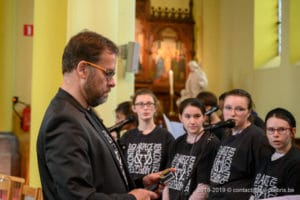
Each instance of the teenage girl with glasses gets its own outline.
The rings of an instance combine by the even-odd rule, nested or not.
[[[292,195],[299,194],[298,198],[293,196],[294,199],[300,199],[300,175],[299,171],[300,167],[300,150],[293,143],[296,132],[296,122],[294,117],[288,110],[281,108],[275,108],[268,113],[265,120],[266,126],[266,133],[269,143],[275,150],[271,157],[266,160],[257,174],[255,179],[252,199],[262,199],[279,196]]]
[[[210,181],[211,181],[209,198],[214,200],[218,199],[222,200],[227,199],[233,200],[248,199],[251,195],[251,189],[255,176],[255,172],[259,167],[262,160],[271,154],[272,149],[268,142],[263,130],[252,123],[250,119],[253,106],[253,102],[251,96],[247,91],[240,89],[235,89],[230,91],[226,92],[224,99],[224,105],[222,110],[224,121],[231,119],[235,120],[235,127],[228,130],[229,134],[223,137],[211,171]]]
[[[157,172],[165,169],[167,163],[169,146],[174,141],[174,137],[166,129],[156,125],[155,122],[155,116],[158,110],[159,106],[159,101],[155,95],[152,91],[146,88],[143,88],[136,91],[132,99],[132,110],[136,115],[138,120],[138,124],[136,128],[126,131],[119,141],[122,147],[130,174],[134,180],[139,180],[144,176],[148,174],[153,172]]]

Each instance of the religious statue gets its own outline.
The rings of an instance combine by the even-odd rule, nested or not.
[[[192,98],[197,96],[200,92],[205,90],[206,89],[208,85],[208,81],[206,75],[206,73],[202,70],[200,66],[196,61],[193,60],[188,63],[189,69],[190,67],[190,72],[187,79],[185,83],[185,88],[181,90],[180,95],[181,93],[181,97],[176,101],[177,106],[184,100],[188,98]]]
[[[164,74],[165,70],[165,66],[163,57],[159,56],[158,57],[156,63],[156,70],[155,79],[157,79],[162,78],[160,77]]]

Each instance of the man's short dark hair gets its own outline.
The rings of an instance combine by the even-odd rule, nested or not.
[[[99,61],[104,51],[107,51],[113,54],[118,54],[118,48],[114,42],[103,36],[95,32],[89,31],[84,31],[79,33],[72,37],[66,46],[62,58],[62,71],[63,73],[67,72],[71,72],[77,65],[81,60],[89,61],[90,62],[95,63]]]

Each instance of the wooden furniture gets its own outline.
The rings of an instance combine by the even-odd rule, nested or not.
[[[40,200],[42,197],[41,190],[40,188],[32,187],[28,185],[23,185],[22,192],[22,196],[21,200]]]
[[[9,176],[9,177],[11,181],[11,199],[13,200],[17,200],[21,199],[22,195],[22,191],[24,183],[25,183],[25,179],[21,177],[11,176]]]
[[[11,198],[11,182],[10,178],[6,175],[0,174],[0,199],[3,200],[10,200]]]
[[[192,60],[194,56],[193,44],[194,38],[194,21],[192,15],[193,5],[191,0],[188,6],[188,9],[184,9],[169,7],[163,8],[150,5],[151,1],[149,0],[136,0],[136,32],[135,39],[140,45],[140,54],[139,59],[140,63],[139,70],[135,77],[135,89],[146,87],[151,89],[156,94],[162,105],[162,112],[168,115],[172,118],[169,114],[172,110],[171,101],[173,104],[173,111],[177,112],[176,100],[180,95],[180,90],[184,88],[186,78],[189,72],[188,62]],[[170,96],[170,70],[173,70],[174,90],[174,95]]]
[[[0,200],[42,200],[42,193],[41,189],[42,188],[29,186],[28,184],[25,184],[25,179],[21,177],[12,176],[8,175],[0,174]]]

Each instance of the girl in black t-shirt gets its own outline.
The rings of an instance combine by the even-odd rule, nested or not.
[[[219,145],[219,141],[215,135],[204,131],[203,124],[205,120],[204,114],[205,112],[205,106],[196,98],[189,98],[180,103],[179,109],[179,118],[183,125],[187,133],[176,139],[170,150],[170,161],[169,167],[176,168],[175,175],[175,179],[171,180],[165,188],[163,192],[163,200],[187,200],[185,199],[194,200],[200,200],[205,199],[209,189],[209,178],[211,167]]]
[[[256,170],[260,167],[262,161],[271,154],[272,149],[268,142],[263,130],[252,123],[250,119],[253,107],[253,102],[251,96],[247,91],[240,89],[234,89],[225,93],[224,102],[222,113],[225,121],[230,119],[235,121],[235,126],[223,137],[212,168],[210,178],[210,188],[209,199],[214,200],[222,200],[226,199],[235,200],[248,199],[251,195],[251,189],[255,175]]]
[[[277,108],[270,111],[266,116],[266,132],[269,143],[275,150],[271,157],[268,158],[256,175],[253,191],[253,195],[250,199],[262,199],[279,196],[300,194],[300,175],[299,171],[300,167],[300,150],[292,144],[296,133],[296,122],[294,117],[288,110],[281,108]],[[293,199],[300,199],[299,195],[298,197]]]
[[[159,101],[155,95],[152,91],[146,88],[142,88],[136,91],[132,99],[132,111],[136,114],[138,121],[137,127],[127,131],[120,139],[119,142],[121,145],[131,177],[136,181],[142,179],[145,175],[163,170],[165,169],[167,164],[170,144],[175,140],[171,133],[166,129],[155,124],[155,116],[159,107]]]

